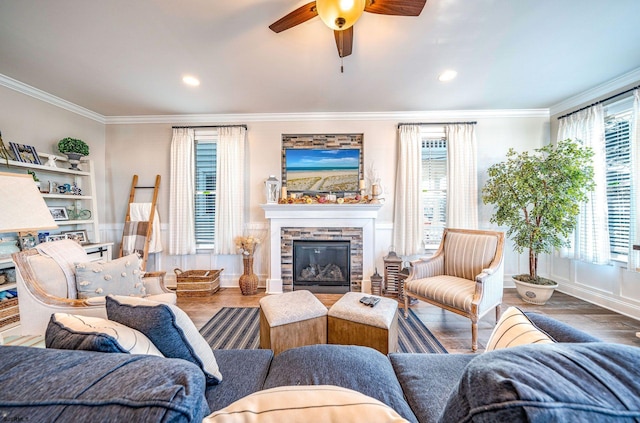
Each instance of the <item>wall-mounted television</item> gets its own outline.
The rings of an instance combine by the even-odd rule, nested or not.
[[[324,193],[357,192],[359,187],[360,173],[360,149],[308,149],[285,149],[285,172],[287,191],[292,192],[309,192]]]

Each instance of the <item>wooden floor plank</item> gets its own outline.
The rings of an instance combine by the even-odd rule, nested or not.
[[[503,310],[510,306],[517,306],[526,311],[534,311],[553,317],[604,340],[608,342],[615,342],[640,347],[640,340],[635,333],[640,331],[640,321],[589,303],[556,291],[547,304],[543,306],[528,304],[521,300],[514,289],[504,289]],[[471,325],[470,320],[422,302],[412,307],[416,314],[434,334],[450,353],[471,353]],[[209,297],[182,297],[178,299],[178,306],[187,312],[198,328],[202,327],[221,307],[257,307],[260,299],[266,294],[261,289],[257,295],[243,296],[238,288],[223,288],[217,293]],[[495,314],[491,312],[478,323],[478,352],[482,352],[495,324]],[[329,307],[340,298],[342,294],[316,294],[323,304]]]

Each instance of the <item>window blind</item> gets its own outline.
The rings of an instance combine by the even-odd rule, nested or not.
[[[609,232],[611,253],[614,257],[627,256],[628,252],[630,223],[631,179],[630,134],[630,112],[609,116],[606,121],[605,134],[606,164],[606,174]]]
[[[423,139],[422,144],[422,183],[423,205],[424,220],[425,224],[424,229],[424,241],[425,247],[439,246],[446,223],[447,179],[447,147],[446,140],[442,139]]]
[[[215,141],[209,140],[196,140],[195,157],[195,225],[195,236],[197,248],[213,248],[215,235],[215,221],[216,215],[215,204],[217,184],[217,176],[216,172],[217,160],[217,145]]]

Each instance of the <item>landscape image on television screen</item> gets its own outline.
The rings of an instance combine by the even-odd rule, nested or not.
[[[287,183],[287,189],[293,192],[302,191],[325,192],[358,192],[359,180],[360,149],[286,149],[285,154],[285,163]]]

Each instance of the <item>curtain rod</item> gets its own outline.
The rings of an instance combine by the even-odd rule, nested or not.
[[[399,123],[398,125],[398,129],[400,126],[415,125],[439,125],[460,124],[469,124],[473,125],[477,124],[477,121],[470,121],[466,122],[430,122],[410,123]]]
[[[557,118],[558,120],[562,119],[579,112],[587,109],[596,105],[601,104],[608,101],[633,91],[639,88],[640,88],[640,84],[636,86],[629,89],[619,93],[611,96],[599,101],[597,101],[589,105],[561,116]]]
[[[205,128],[211,128],[232,127],[242,127],[246,130],[248,129],[246,124],[237,124],[235,125],[216,125],[196,126],[172,126],[172,129],[179,129],[188,128],[192,129]]]

